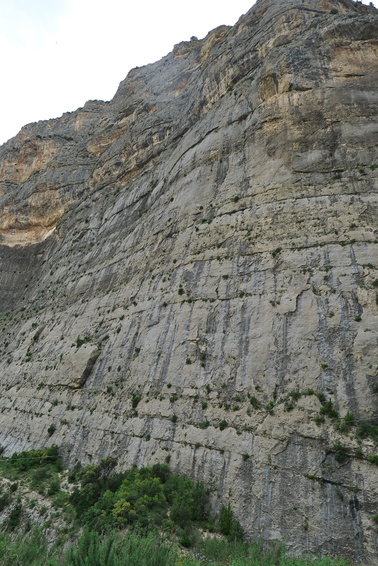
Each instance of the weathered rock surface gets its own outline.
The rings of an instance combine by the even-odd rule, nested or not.
[[[96,461],[110,454],[119,457],[120,466],[149,465],[169,457],[172,468],[219,488],[219,502],[230,500],[248,535],[285,541],[290,550],[370,556],[377,554],[377,467],[367,459],[378,451],[373,442],[338,430],[330,410],[378,425],[377,175],[378,171],[378,18],[376,9],[346,0],[261,0],[233,27],[216,28],[204,39],[181,43],[160,62],[130,71],[110,103],[93,101],[61,118],[25,126],[18,135],[0,148],[0,234],[1,382],[0,441],[7,453],[57,443],[68,463]],[[346,453],[338,458],[336,444],[345,445]],[[47,430],[52,423],[57,429],[50,437]]]

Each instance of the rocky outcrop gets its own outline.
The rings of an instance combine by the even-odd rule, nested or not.
[[[173,468],[218,488],[216,503],[230,500],[248,535],[285,541],[292,552],[310,551],[368,557],[377,553],[377,492],[374,433],[378,424],[377,321],[377,90],[378,20],[376,9],[346,0],[261,0],[233,27],[216,28],[205,39],[183,42],[158,63],[131,71],[110,103],[94,101],[58,119],[29,125],[0,149],[0,281],[2,340],[0,352],[1,383],[0,440],[7,453],[57,443],[68,463],[97,461],[108,455],[117,456],[122,467],[168,461]],[[50,437],[47,430],[53,423],[57,429]],[[356,436],[356,423],[366,427]]]

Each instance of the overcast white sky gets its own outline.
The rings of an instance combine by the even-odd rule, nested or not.
[[[193,36],[204,37],[208,31],[222,24],[232,25],[254,4],[256,0],[191,0],[187,2],[176,0],[23,0],[0,0],[0,51],[2,55],[0,97],[0,144],[16,134],[22,126],[30,122],[56,117],[67,111],[75,110],[90,99],[108,100],[112,98],[120,82],[131,68],[156,61],[171,51],[174,45]]]

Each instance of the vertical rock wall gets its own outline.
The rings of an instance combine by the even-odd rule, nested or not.
[[[372,556],[377,552],[376,503],[377,499],[376,432],[378,423],[377,296],[377,93],[378,19],[376,10],[348,0],[260,0],[233,28],[219,27],[202,40],[183,42],[158,63],[131,71],[110,103],[94,101],[59,119],[29,125],[0,149],[0,302],[1,442],[7,453],[56,443],[68,463],[98,461],[109,454],[117,456],[122,467],[168,461],[175,471],[186,473],[217,488],[216,504],[230,500],[248,535],[285,541],[290,550]],[[50,424],[57,426],[51,437],[47,432]]]

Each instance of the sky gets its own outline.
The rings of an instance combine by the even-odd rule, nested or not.
[[[0,92],[0,145],[12,137],[27,123],[61,116],[64,112],[75,110],[91,99],[110,100],[130,69],[157,61],[173,49],[174,45],[195,36],[202,39],[209,31],[222,24],[232,25],[255,4],[255,0],[192,0],[188,2],[170,0],[0,0],[0,51],[2,56]]]
[[[212,29],[223,24],[232,25],[254,4],[254,0],[193,0],[186,2],[174,0],[41,0],[0,0],[0,51],[2,56],[0,92],[0,144],[17,134],[23,125],[43,119],[54,118],[84,105],[88,99],[110,100],[130,69],[157,61],[172,50],[174,45],[193,36],[202,38]]]

